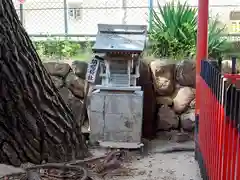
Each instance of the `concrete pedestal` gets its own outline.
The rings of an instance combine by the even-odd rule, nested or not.
[[[122,92],[102,91],[99,92],[93,92],[90,99],[89,109],[90,121],[90,141],[94,143],[95,142],[100,142],[100,144],[109,144],[109,146],[115,146],[118,142],[118,144],[127,147],[117,147],[120,148],[127,148],[129,142],[130,147],[141,147],[142,121],[143,95],[143,91],[127,92]]]

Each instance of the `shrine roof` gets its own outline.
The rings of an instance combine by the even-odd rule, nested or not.
[[[147,31],[147,26],[143,25],[114,25],[102,24],[98,24],[98,32],[96,37],[96,41],[92,49],[93,51],[98,53],[109,52],[127,52],[140,53],[144,50],[145,46]]]

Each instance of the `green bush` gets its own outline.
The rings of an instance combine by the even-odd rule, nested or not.
[[[151,52],[154,56],[161,57],[169,57],[175,59],[179,59],[197,54],[196,53],[197,25],[197,9],[190,6],[186,3],[181,4],[179,1],[176,5],[174,2],[169,2],[165,6],[161,6],[158,2],[158,9],[153,11],[153,18],[152,27],[149,38],[151,43]],[[223,27],[219,27],[219,22],[217,18],[210,18],[209,23],[209,29],[208,33],[209,37],[209,44],[208,46],[209,56],[214,57],[220,56],[220,54],[224,51],[226,40],[221,38],[221,33],[225,30],[225,26]]]
[[[37,52],[40,56],[59,57],[60,59],[63,57],[70,57],[76,55],[79,51],[81,47],[81,45],[77,42],[72,41],[68,40],[60,40],[56,38],[51,38],[53,39],[48,39],[45,41],[35,41],[34,44]]]
[[[226,51],[228,51],[231,46],[229,46],[229,43],[228,43],[226,38],[222,38],[222,34],[226,31],[226,26],[220,23],[217,16],[216,18],[209,18],[208,31],[208,53],[210,57],[214,58],[218,58],[222,56]]]

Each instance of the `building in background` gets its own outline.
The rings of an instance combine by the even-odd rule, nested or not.
[[[97,23],[122,24],[122,23],[129,24],[137,24],[148,25],[148,18],[149,10],[148,5],[150,0],[25,0],[25,1],[22,7],[22,21],[24,26],[29,34],[62,34],[66,33],[71,34],[82,34],[87,35],[92,34],[96,34],[97,30]],[[210,15],[214,16],[218,15],[221,22],[227,25],[229,33],[240,33],[240,0],[210,0]],[[17,12],[20,17],[20,5],[19,0],[13,0]],[[190,5],[197,7],[197,0],[187,0]],[[171,0],[159,0],[160,4],[163,5]],[[153,6],[157,8],[157,0],[153,0]],[[179,0],[183,2],[186,0]]]
[[[97,30],[97,23],[123,24],[121,23],[132,24],[147,24],[148,2],[147,0],[66,0],[66,9],[64,5],[64,0],[26,0],[23,6],[23,22],[24,26],[29,34],[61,34],[65,33],[67,27],[67,34],[96,34]],[[19,0],[13,0],[15,5],[16,9],[19,9]],[[65,13],[67,13],[66,19],[67,23],[65,21]]]
[[[212,16],[218,16],[220,22],[221,22],[227,26],[227,29],[228,33],[232,34],[233,33],[240,33],[240,1],[238,0],[231,0],[225,1],[227,0],[209,0],[209,15]],[[198,6],[198,0],[187,0],[188,4],[189,4],[196,7]],[[185,2],[185,0],[181,0],[179,1]]]

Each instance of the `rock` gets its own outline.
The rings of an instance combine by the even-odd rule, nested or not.
[[[178,89],[183,88],[181,87],[185,87],[177,83],[175,83],[175,90]]]
[[[176,113],[181,113],[185,111],[188,107],[190,103],[195,97],[195,89],[194,89],[190,87],[183,87],[181,88],[176,90],[175,94],[174,92],[173,101],[173,108]]]
[[[50,62],[49,62],[48,63],[44,63],[43,62],[44,66],[49,73],[50,75],[55,76],[65,77],[70,71],[71,68],[69,64],[67,63]]]
[[[59,89],[60,94],[66,104],[67,104],[71,111],[72,111],[74,120],[79,121],[77,122],[82,122],[81,118],[83,105],[83,100],[79,99],[73,95],[71,91],[66,87],[64,87]]]
[[[72,64],[72,68],[74,73],[80,78],[85,80],[86,76],[87,69],[88,67],[88,63],[84,61],[73,61]]]
[[[3,178],[1,177],[5,176],[9,176],[13,173],[25,173],[25,170],[21,168],[15,167],[8,165],[4,164],[0,164],[0,176],[2,180]],[[6,179],[8,179],[7,177]]]
[[[183,130],[188,131],[193,131],[195,123],[195,110],[193,109],[191,109],[186,112],[182,114],[181,114],[180,118],[180,122],[181,126],[183,129]]]
[[[190,104],[189,106],[191,109],[195,109],[196,101],[196,99],[193,99]]]
[[[224,73],[232,73],[232,60],[222,60],[221,65],[221,72]],[[238,74],[239,72],[238,68],[237,70],[236,68],[237,72]]]
[[[166,106],[161,106],[163,107],[159,108],[158,113],[158,130],[168,130],[174,128],[178,128],[179,124],[179,118],[171,108]]]
[[[70,90],[66,87],[63,87],[59,89],[59,92],[65,103],[68,104],[69,97],[70,98],[73,96]]]
[[[153,83],[155,91],[160,95],[171,95],[174,90],[175,85],[174,80],[174,78],[175,64],[171,63],[172,62],[167,62],[167,60],[163,61],[164,60],[155,60],[150,63],[150,67],[152,72],[153,79]]]
[[[192,139],[188,133],[186,132],[179,132],[175,134],[171,137],[171,140],[178,143],[182,143],[187,141],[192,140]]]
[[[72,68],[74,72],[79,78],[85,80],[86,78],[86,76],[88,65],[89,64],[84,61],[74,61],[72,64]],[[100,85],[101,84],[100,69],[99,67],[96,75],[96,79],[94,84]]]
[[[68,105],[71,110],[73,114],[74,120],[78,121],[76,122],[81,122],[81,125],[83,120],[81,119],[83,104],[83,100],[77,98],[73,96],[71,96],[68,100]]]
[[[164,105],[169,106],[173,105],[173,99],[171,97],[167,96],[160,96],[156,97],[157,104],[160,105]]]
[[[63,83],[64,85],[63,80],[61,77],[55,76],[51,76],[51,78],[53,82],[57,89],[61,88],[62,86],[63,88]]]
[[[82,79],[78,77],[72,72],[70,72],[66,78],[65,81],[66,86],[70,89],[73,94],[79,98],[84,98],[84,92],[85,80]]]
[[[29,180],[41,180],[42,179],[39,172],[32,170],[28,170],[26,174],[26,179]]]
[[[189,86],[195,88],[196,84],[196,65],[195,61],[188,60],[184,60],[177,64],[176,71],[176,80],[180,85],[185,86]]]

